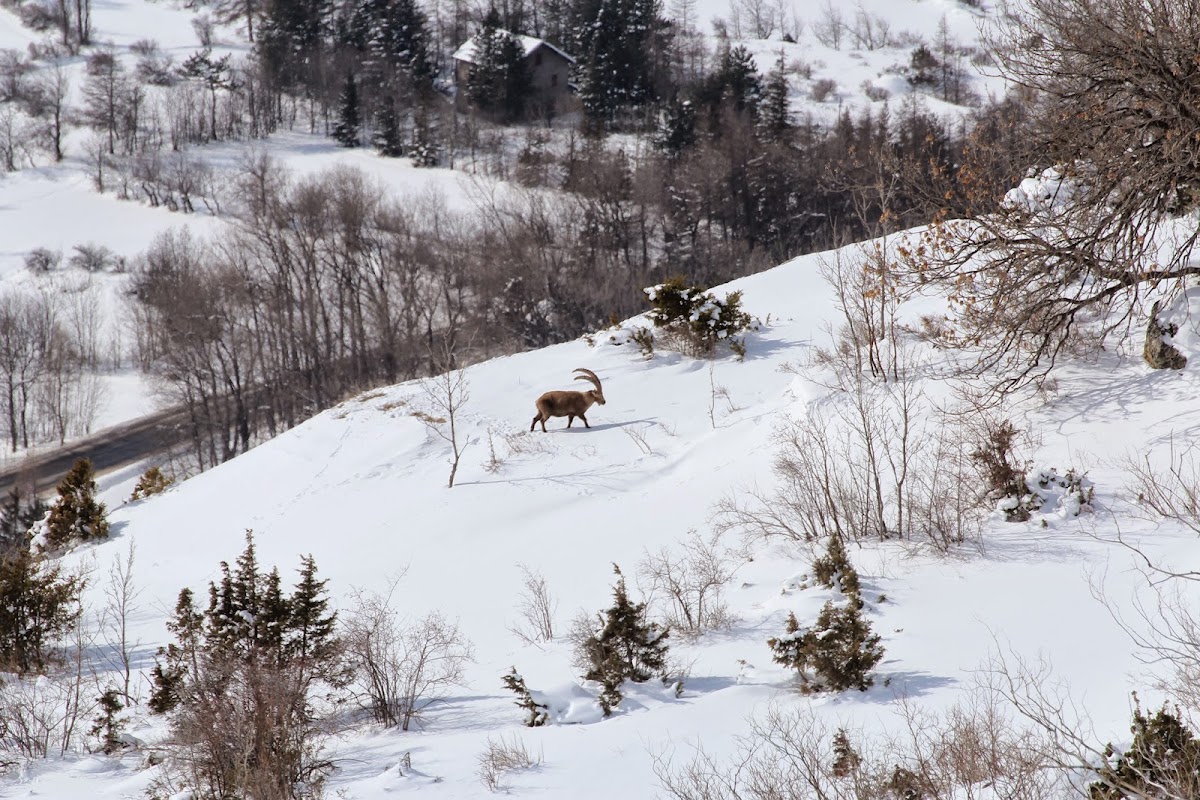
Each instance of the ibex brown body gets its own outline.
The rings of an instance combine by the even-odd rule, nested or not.
[[[536,401],[537,412],[532,421],[530,431],[540,422],[544,433],[546,430],[546,421],[553,417],[568,417],[568,429],[576,416],[584,422],[585,426],[590,428],[585,415],[586,411],[595,403],[605,405],[605,400],[600,380],[592,371],[580,368],[573,371],[584,374],[576,375],[574,379],[589,381],[594,385],[595,389],[581,392],[569,390],[551,391],[542,394]]]

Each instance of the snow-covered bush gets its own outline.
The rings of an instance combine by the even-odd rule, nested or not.
[[[1031,475],[1031,463],[1017,458],[1015,454],[1016,441],[1020,433],[1008,419],[995,423],[986,423],[980,427],[970,457],[983,482],[987,497],[996,503],[996,508],[1008,522],[1027,522],[1035,513],[1044,515],[1054,513],[1064,517],[1075,517],[1091,509],[1095,488],[1085,473],[1073,468],[1062,474],[1052,467],[1041,468]]]
[[[1003,511],[1007,521],[1028,521],[1033,509],[1027,485],[1026,473],[1030,466],[1027,462],[1019,461],[1015,454],[1016,442],[1020,432],[1009,419],[996,422],[984,422],[977,435],[975,445],[970,454],[971,459],[978,471],[988,496],[997,502],[997,508]]]
[[[1188,798],[1200,796],[1200,742],[1185,722],[1179,710],[1171,711],[1165,705],[1149,717],[1144,713],[1134,694],[1135,704],[1131,729],[1135,737],[1126,751],[1120,752],[1110,744],[1105,751],[1106,763],[1097,770],[1099,778],[1088,786],[1088,800],[1125,800],[1135,798]]]
[[[870,672],[884,655],[879,636],[873,633],[869,621],[863,617],[861,609],[853,602],[838,606],[831,601],[825,604],[812,628],[802,629],[794,613],[789,614],[784,635],[767,640],[775,662],[797,670],[803,692],[842,691],[852,688],[864,691],[874,683]]]
[[[768,646],[772,649],[774,661],[797,670],[804,692],[837,691],[853,688],[864,691],[873,684],[870,672],[883,656],[880,637],[872,633],[871,626],[862,614],[863,608],[859,578],[838,536],[830,536],[825,554],[813,562],[813,576],[820,585],[837,589],[844,599],[843,605],[827,601],[812,628],[802,629],[793,612],[788,615],[785,635],[768,639]]]
[[[665,335],[655,338],[669,349],[674,349],[694,357],[712,357],[721,341],[727,343],[733,351],[744,355],[744,342],[737,337],[751,326],[751,318],[741,309],[741,292],[732,292],[720,300],[703,287],[689,285],[680,277],[674,277],[663,283],[644,290],[652,308],[648,315],[657,330]]]

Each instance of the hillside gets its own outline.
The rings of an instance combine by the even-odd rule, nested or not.
[[[1032,689],[1089,752],[1067,763],[1096,762],[1106,744],[1128,745],[1131,712],[1159,710],[1195,655],[1192,582],[1165,579],[1148,564],[1189,573],[1200,549],[1195,493],[1200,294],[1188,274],[1196,218],[1188,169],[1164,135],[1161,180],[1113,138],[1096,208],[1129,191],[1115,240],[1086,203],[1087,163],[1029,174],[985,224],[1015,224],[1038,245],[1013,261],[1003,246],[980,250],[1001,269],[973,274],[968,258],[938,284],[917,266],[898,306],[878,254],[911,253],[925,229],[795,259],[711,290],[737,293],[753,320],[742,359],[723,343],[712,360],[677,353],[660,333],[646,353],[647,315],[573,338],[641,308],[641,288],[685,268],[720,282],[824,245],[847,219],[870,231],[909,226],[932,206],[891,195],[903,183],[889,166],[959,168],[969,103],[999,96],[1004,85],[978,43],[996,8],[951,0],[776,3],[677,0],[664,8],[704,65],[687,79],[695,98],[709,97],[688,152],[668,152],[652,128],[584,142],[580,117],[512,128],[443,109],[456,137],[444,149],[457,168],[424,168],[320,135],[332,108],[291,100],[274,133],[217,135],[217,89],[210,123],[171,110],[208,97],[186,81],[148,91],[146,122],[105,162],[100,134],[73,116],[62,163],[51,162],[43,131],[0,182],[0,299],[55,312],[68,332],[93,346],[71,369],[95,427],[138,416],[171,395],[212,416],[194,425],[195,459],[221,464],[148,499],[130,501],[134,470],[100,481],[112,528],[108,540],[53,553],[46,563],[87,576],[75,683],[65,672],[0,683],[0,740],[36,715],[55,735],[62,708],[87,709],[43,758],[0,759],[0,798],[146,797],[197,800],[191,786],[161,760],[171,750],[169,718],[151,713],[152,671],[172,636],[181,589],[192,590],[201,609],[252,536],[263,578],[276,567],[287,591],[310,555],[346,632],[387,604],[402,635],[426,624],[419,646],[442,634],[463,657],[460,679],[425,689],[431,703],[409,727],[379,725],[356,684],[309,697],[329,775],[314,796],[366,800],[410,793],[456,799],[503,793],[552,798],[733,798],[729,790],[672,794],[671,777],[725,775],[764,743],[762,731],[791,720],[818,773],[830,770],[837,729],[899,785],[915,739],[961,772],[941,796],[1057,800],[1095,777],[1088,769],[1033,770],[1051,789],[1012,788],[988,772],[1030,724],[1003,695]],[[709,628],[695,637],[675,625],[663,682],[627,683],[611,717],[575,652],[612,602],[619,569],[631,597],[662,623],[673,608],[652,567],[695,557],[709,547]],[[985,351],[1008,311],[1005,278],[1025,278],[1011,296],[1032,304],[1055,292],[1097,292],[1100,300],[1065,297],[1067,340],[1047,378],[993,404],[955,371],[972,353],[948,348],[942,315],[953,308],[970,346]],[[858,600],[884,651],[866,690],[806,694],[795,670],[774,662],[768,640]],[[150,36],[177,64],[198,50],[201,10],[172,2],[95,0],[94,32],[132,72]],[[783,142],[762,131],[734,92],[742,45],[763,75],[782,58],[791,125]],[[589,409],[590,428],[558,418],[530,431],[535,399],[546,390],[588,388],[571,378],[578,367],[599,375],[607,402]],[[123,746],[105,756],[91,727],[96,697],[124,681],[114,629],[124,622],[131,673]],[[392,382],[429,371],[440,344],[487,359],[456,372],[466,390],[451,421],[437,380]],[[1188,365],[1154,372],[1141,359],[1145,304],[1170,297],[1158,320]],[[815,565],[836,530],[862,583],[857,597],[819,584]],[[31,80],[62,68],[78,113],[91,50],[30,59]],[[542,642],[523,633],[522,605],[543,579],[555,635]],[[545,727],[528,728],[501,676],[516,668],[547,716]],[[0,47],[31,54],[50,45],[0,8]],[[174,170],[198,179],[192,214],[156,205]],[[486,753],[507,742],[537,762],[488,779]],[[251,50],[236,24],[212,26],[214,54],[241,58]],[[242,106],[244,84],[221,98],[229,130],[262,120]],[[274,634],[280,623],[239,608],[223,624]],[[199,725],[214,740],[242,744],[244,731],[210,717]],[[1144,645],[1181,637],[1182,674]],[[64,263],[42,272],[25,264],[37,247],[62,252]],[[1074,253],[1053,232],[1084,228],[1096,236]],[[1164,276],[1130,271],[1141,256],[1180,268]],[[130,607],[114,613],[115,580],[127,570]],[[1001,114],[998,150],[1023,131]],[[217,681],[212,707],[246,689]],[[70,258],[107,247],[101,269]],[[1115,319],[1118,328],[1096,348],[1087,336]],[[450,424],[462,455],[451,487]],[[868,181],[834,198],[827,183]],[[207,142],[175,150],[171,134]],[[1011,175],[1000,158],[985,183]],[[6,101],[0,119],[27,121]],[[1104,156],[1107,136],[1083,137]],[[159,263],[138,260],[157,241]],[[446,4],[424,4],[440,23]]]
[[[1019,423],[1041,441],[1028,453],[1037,465],[1084,468],[1096,486],[1095,513],[1072,518],[1050,513],[1023,524],[988,520],[978,541],[946,557],[902,543],[859,543],[850,554],[862,577],[869,616],[887,651],[871,691],[806,697],[795,691],[790,673],[772,664],[765,640],[780,633],[788,611],[810,620],[830,592],[798,588],[811,568],[804,548],[758,542],[726,592],[735,625],[672,649],[690,668],[679,700],[652,686],[632,695],[612,719],[600,721],[570,662],[567,643],[525,646],[506,628],[516,622],[521,563],[543,573],[559,605],[555,621],[561,632],[577,607],[595,612],[608,604],[615,562],[631,577],[645,552],[672,545],[692,529],[708,532],[715,503],[729,494],[773,485],[772,462],[784,418],[816,414],[832,402],[820,369],[802,366],[826,336],[833,300],[812,255],[734,284],[763,328],[749,336],[747,360],[699,361],[664,352],[644,361],[631,344],[577,341],[468,368],[470,399],[458,419],[467,448],[455,489],[445,488],[447,447],[411,413],[429,407],[413,383],[366,393],[201,476],[150,500],[122,505],[128,484],[107,491],[115,534],[109,542],[77,551],[69,558],[104,573],[109,562],[136,547],[138,664],[146,667],[165,638],[164,615],[185,585],[200,592],[243,547],[244,530],[253,529],[261,561],[288,574],[310,552],[344,614],[355,590],[385,591],[396,577],[395,604],[413,618],[435,609],[456,620],[476,649],[465,683],[409,734],[356,725],[337,736],[329,794],[351,798],[379,798],[410,790],[448,798],[485,797],[474,763],[490,737],[517,736],[545,759],[541,767],[505,778],[516,793],[592,798],[658,796],[652,759],[667,751],[685,760],[696,743],[722,758],[767,708],[811,706],[829,724],[878,731],[896,728],[901,699],[923,710],[941,710],[967,695],[991,657],[1043,659],[1088,713],[1098,740],[1123,738],[1133,689],[1151,706],[1159,702],[1132,645],[1093,593],[1100,589],[1125,616],[1146,588],[1133,555],[1110,541],[1118,532],[1169,563],[1186,564],[1198,547],[1193,533],[1131,516],[1118,459],[1131,453],[1163,456],[1171,433],[1189,428],[1196,373],[1154,374],[1131,358],[1059,369],[1057,393],[1028,403]],[[132,755],[42,761],[0,786],[3,797],[135,796],[155,777]],[[573,367],[586,365],[602,376],[608,404],[590,411],[590,431],[555,420],[548,434],[526,430],[535,395],[566,383]],[[574,701],[561,724],[526,730],[498,679],[514,663],[532,689]],[[161,725],[139,713],[130,733],[150,743],[162,735]],[[102,580],[88,592],[90,611],[103,607]],[[944,398],[946,385],[923,379],[921,389]],[[412,770],[396,766],[407,752]],[[490,472],[491,446],[500,465]]]

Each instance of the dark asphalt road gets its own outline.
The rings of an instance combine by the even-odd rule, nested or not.
[[[19,462],[0,468],[0,498],[8,493],[15,482],[33,483],[41,495],[49,492],[67,472],[76,460],[82,457],[89,458],[98,474],[132,464],[181,441],[186,435],[184,425],[186,413],[177,409],[170,409],[148,417],[100,431],[85,439],[62,448],[29,457]]]

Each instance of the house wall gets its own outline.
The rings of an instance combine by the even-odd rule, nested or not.
[[[570,93],[568,83],[570,74],[571,62],[552,49],[542,45],[529,54],[527,58],[534,90],[530,110],[537,115],[550,111],[557,112],[563,110]],[[460,108],[466,107],[465,91],[469,78],[471,66],[468,62],[455,61],[455,81],[458,88],[457,102]]]
[[[543,45],[534,50],[527,58],[530,67],[534,89],[543,100],[556,101],[564,97],[569,93],[568,84],[571,63],[550,48]]]

